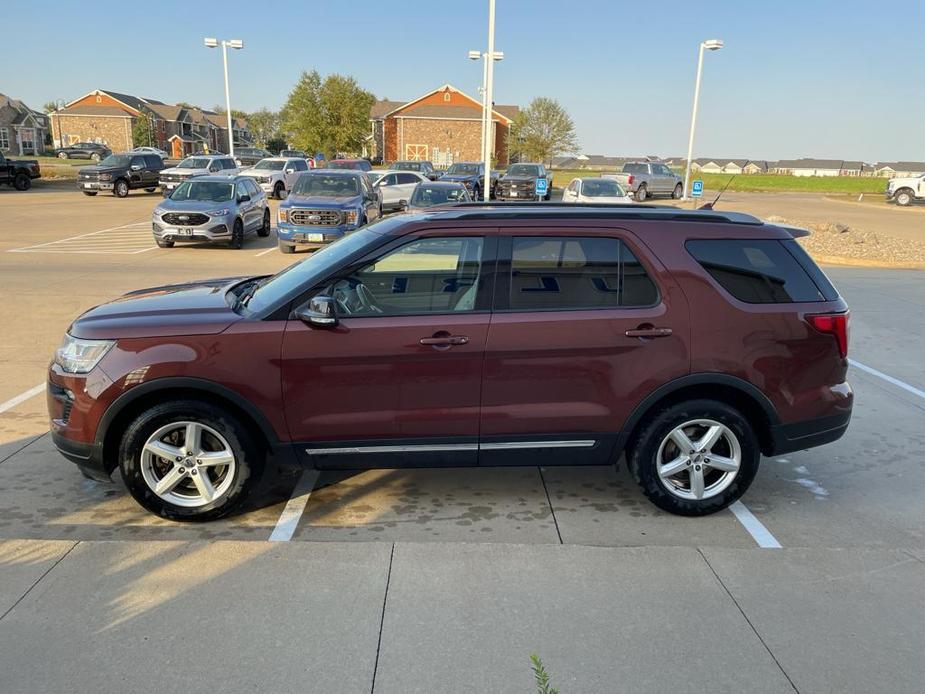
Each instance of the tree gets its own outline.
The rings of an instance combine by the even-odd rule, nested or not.
[[[311,152],[321,150],[331,155],[343,152],[356,152],[361,149],[369,132],[369,111],[376,97],[360,87],[354,78],[335,74],[327,76],[323,82],[317,71],[303,72],[288,98],[282,112],[282,129],[290,134],[291,144],[298,148]]]
[[[280,113],[264,108],[242,116],[246,119],[249,131],[253,134],[258,146],[263,147],[268,147],[269,141],[280,138]]]
[[[175,105],[181,108],[190,109],[203,110],[202,108],[196,105],[191,104],[187,102],[179,102]]]
[[[511,151],[526,159],[550,164],[553,157],[563,154],[578,151],[578,142],[572,119],[567,112],[556,100],[545,97],[539,97],[532,100],[526,108],[518,113],[512,124],[511,133]]]
[[[155,146],[154,137],[151,120],[143,115],[134,119],[132,130],[132,138],[135,146]]]
[[[246,119],[249,115],[247,113],[241,110],[236,109],[232,109],[231,112],[233,118],[242,118]],[[217,105],[212,108],[213,112],[220,114],[226,114],[226,108],[221,105]]]
[[[47,114],[56,111],[58,107],[57,102],[53,101],[48,101],[43,104],[42,111]]]

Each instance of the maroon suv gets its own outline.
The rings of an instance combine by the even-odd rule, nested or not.
[[[846,382],[848,315],[846,303],[794,239],[801,232],[738,214],[651,207],[521,206],[470,204],[384,220],[359,230],[271,277],[219,279],[138,291],[88,311],[73,323],[49,370],[48,399],[54,442],[87,475],[106,479],[117,466],[135,499],[151,511],[173,519],[215,519],[240,505],[270,463],[339,470],[384,467],[614,464],[624,452],[630,469],[648,499],[663,509],[688,516],[715,512],[739,498],[755,477],[761,453],[775,455],[839,439],[848,426],[854,395]]]

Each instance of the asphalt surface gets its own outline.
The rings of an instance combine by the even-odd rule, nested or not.
[[[830,446],[765,460],[740,510],[687,520],[658,512],[636,489],[622,467],[408,470],[268,479],[255,506],[230,519],[206,525],[174,524],[152,517],[137,506],[120,485],[86,481],[49,442],[43,396],[27,394],[43,383],[46,364],[71,319],[86,308],[135,288],[199,277],[272,272],[294,261],[274,250],[275,239],[253,239],[240,251],[212,247],[152,248],[146,221],[158,198],[135,192],[126,201],[51,188],[20,194],[0,190],[0,447],[0,692],[87,691],[359,692],[531,691],[530,653],[539,653],[560,692],[921,692],[925,671],[920,645],[925,642],[925,426],[925,368],[920,355],[925,332],[925,272],[825,268],[852,307],[851,378],[858,400],[847,436]],[[761,527],[782,549],[762,549]],[[773,211],[750,211],[788,216],[787,198]]]

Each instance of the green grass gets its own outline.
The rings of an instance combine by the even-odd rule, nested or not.
[[[91,160],[83,159],[59,159],[53,156],[34,156],[24,155],[21,159],[36,159],[39,163],[43,178],[76,179],[78,169],[85,166],[92,165],[98,163]]]

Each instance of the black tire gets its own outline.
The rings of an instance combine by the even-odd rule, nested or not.
[[[895,199],[898,205],[903,206],[908,206],[912,205],[914,198],[914,194],[911,190],[907,189],[900,189],[895,195]]]
[[[234,223],[230,243],[230,247],[237,250],[243,248],[244,242],[244,229],[242,221],[240,219],[236,219]]]
[[[97,195],[97,191],[82,191],[84,195],[89,196],[95,196]]]
[[[719,401],[701,399],[683,402],[661,409],[646,420],[628,446],[627,457],[629,470],[647,498],[659,508],[678,515],[689,516],[703,516],[719,511],[739,499],[749,487],[757,472],[760,456],[760,446],[753,428],[747,419],[736,409]],[[682,498],[671,491],[658,474],[658,456],[660,447],[672,431],[683,424],[693,420],[711,420],[725,426],[737,440],[741,456],[739,469],[729,485],[715,495],[696,500]],[[705,474],[716,478],[723,473],[704,464]]]
[[[123,179],[118,179],[113,185],[113,195],[120,198],[124,198],[129,195],[130,189],[128,182]]]
[[[677,200],[682,198],[683,194],[683,185],[679,182],[675,187],[672,194],[672,198]]]
[[[294,253],[295,249],[293,245],[283,243],[282,241],[278,241],[278,247],[280,251],[284,254],[290,254]]]
[[[635,194],[635,197],[638,202],[644,202],[648,196],[647,188],[644,184],[639,186]]]
[[[14,176],[13,183],[14,188],[18,191],[25,191],[31,189],[31,180],[27,174],[19,173]]]
[[[476,185],[473,189],[472,198],[473,196],[473,201],[481,201],[482,196],[481,195],[481,189],[479,185]]]
[[[157,246],[161,248],[173,248],[175,244],[174,245],[174,241],[163,240],[155,237],[155,241]]]
[[[59,152],[57,156],[60,159],[68,159],[69,157],[68,153],[66,152]]]
[[[284,199],[285,186],[282,181],[278,181],[274,187],[273,195],[276,199],[280,200]]]
[[[248,430],[234,415],[218,406],[194,400],[177,400],[156,405],[140,414],[126,429],[119,450],[119,465],[122,478],[133,497],[146,509],[165,518],[178,521],[208,521],[222,517],[240,507],[258,482],[263,470],[265,455]],[[157,495],[144,479],[142,468],[142,448],[155,431],[171,423],[184,421],[198,422],[219,432],[226,440],[235,458],[233,477],[230,487],[209,503],[195,507],[186,507],[171,503]]]
[[[151,187],[149,188],[145,188],[145,191],[148,193],[153,193],[158,189],[155,187]]]
[[[270,214],[269,209],[266,209],[264,213],[262,226],[257,232],[259,237],[268,237],[271,232],[271,227]]]

